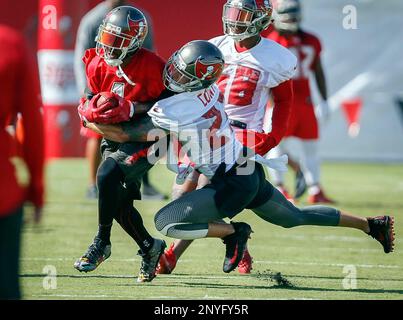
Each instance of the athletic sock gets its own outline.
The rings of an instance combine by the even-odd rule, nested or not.
[[[112,225],[113,224],[105,225],[101,225],[101,223],[98,227],[98,232],[96,238],[98,238],[102,240],[104,242],[108,244],[110,244],[110,236]]]
[[[154,243],[154,239],[148,232],[144,226],[143,221],[139,212],[132,206],[128,206],[121,211],[119,222],[124,230],[128,233],[137,244],[142,252],[143,253],[147,253],[152,247]]]

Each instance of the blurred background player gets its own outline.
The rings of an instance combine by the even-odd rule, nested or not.
[[[96,43],[95,40],[98,33],[98,29],[107,13],[116,7],[124,5],[128,1],[120,0],[105,0],[96,6],[83,17],[78,28],[75,50],[75,73],[77,85],[80,96],[83,96],[86,86],[86,82],[85,67],[82,60],[85,51],[90,48],[95,48]],[[97,197],[96,174],[101,160],[100,145],[102,137],[96,133],[83,127],[80,132],[87,138],[86,151],[86,156],[89,166],[89,185],[86,193],[87,198],[93,199]],[[157,191],[150,183],[148,173],[143,176],[143,199],[150,199],[161,200],[167,198]],[[143,45],[145,49],[153,50],[153,40],[152,31],[149,27],[149,31]],[[146,16],[150,26],[150,19]]]
[[[300,142],[302,151],[301,164],[302,174],[295,160],[292,168],[296,170],[297,184],[295,197],[300,198],[306,189],[297,185],[303,183],[303,177],[305,177],[309,195],[308,200],[309,204],[322,203],[335,203],[326,196],[320,184],[320,161],[318,152],[319,144],[319,134],[318,117],[323,123],[329,118],[329,107],[327,103],[327,87],[320,57],[321,51],[321,42],[316,36],[301,29],[301,8],[299,0],[278,0],[273,2],[275,13],[274,28],[265,36],[269,39],[273,40],[287,48],[298,58],[298,65],[297,70],[293,78],[294,100],[292,111],[286,137],[296,137]],[[284,173],[273,170],[269,170],[271,178],[275,186],[290,200],[293,200],[284,185]],[[309,77],[313,74],[322,102],[315,109],[312,99]],[[280,144],[269,153],[272,158],[285,153],[293,155],[285,138]]]
[[[41,103],[40,98],[39,79],[37,67],[34,57],[29,55],[29,50],[22,35],[10,28],[0,25],[0,85],[2,89],[0,104],[0,161],[1,172],[0,177],[0,191],[1,195],[0,208],[0,299],[20,299],[20,293],[18,275],[19,268],[20,238],[24,201],[31,201],[35,208],[35,222],[39,222],[41,217],[41,211],[44,201],[44,182],[43,178],[44,164],[44,136],[42,115],[40,111]],[[11,158],[16,155],[16,148],[20,148],[22,157],[29,170],[30,180],[26,190],[18,182],[16,171]],[[19,145],[6,130],[6,126],[15,121],[18,112],[22,118],[20,130],[26,133]]]

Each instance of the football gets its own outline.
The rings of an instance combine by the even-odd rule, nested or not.
[[[96,102],[96,107],[99,108],[104,108],[108,109],[117,107],[119,104],[119,102],[114,93],[108,92],[101,92],[99,97]]]

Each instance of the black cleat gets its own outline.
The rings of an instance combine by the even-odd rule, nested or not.
[[[226,250],[225,257],[223,265],[223,272],[228,273],[234,270],[242,259],[244,252],[246,248],[246,245],[251,233],[253,232],[251,228],[248,224],[242,222],[238,223],[230,222],[234,225],[235,233],[227,236],[222,239],[226,246]]]
[[[111,243],[106,243],[99,238],[95,238],[93,243],[89,247],[86,253],[75,262],[74,266],[78,271],[83,272],[89,272],[95,270],[99,265],[101,263],[110,257],[111,253]]]
[[[142,260],[139,274],[136,282],[151,282],[155,278],[156,274],[156,270],[161,256],[164,252],[166,245],[165,241],[158,239],[154,239],[154,243],[151,249],[146,253],[142,253],[140,249],[138,253],[142,258]]]
[[[385,253],[391,253],[394,249],[394,241],[395,237],[394,228],[394,217],[388,216],[379,216],[367,218],[370,230],[368,234],[381,243],[383,247]]]
[[[300,170],[298,170],[296,174],[295,181],[295,193],[294,198],[297,199],[303,196],[307,189],[307,186],[305,178],[303,172]]]

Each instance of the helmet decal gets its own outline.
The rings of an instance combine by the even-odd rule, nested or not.
[[[211,79],[217,75],[217,73],[221,73],[223,68],[223,64],[222,63],[206,64],[199,60],[197,60],[195,64],[195,73],[197,77],[204,80],[204,79],[208,80]]]
[[[141,20],[133,20],[128,14],[127,18],[127,22],[128,28],[131,32],[134,28],[134,31],[138,32],[142,30],[141,29],[145,27],[145,25],[143,21]]]

